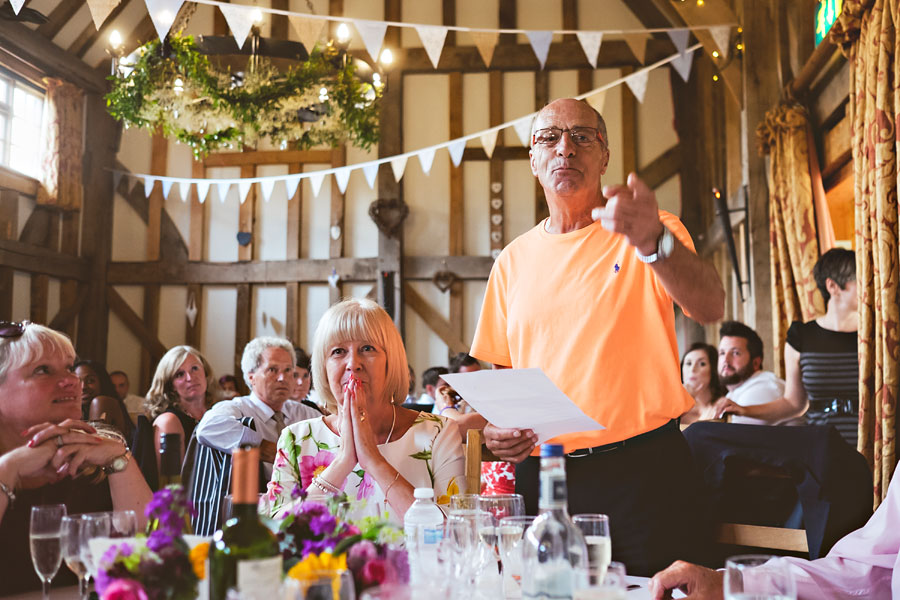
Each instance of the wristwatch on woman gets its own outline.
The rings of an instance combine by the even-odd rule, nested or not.
[[[125,470],[132,456],[130,452],[126,450],[127,451],[123,454],[114,458],[101,468],[103,472],[107,475],[118,473]]]
[[[657,241],[657,251],[647,256],[642,255],[636,248],[636,254],[639,260],[646,264],[651,264],[668,258],[672,253],[674,249],[674,235],[667,227],[663,226],[663,230]]]

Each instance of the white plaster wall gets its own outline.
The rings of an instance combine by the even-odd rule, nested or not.
[[[139,340],[114,312],[110,311],[107,340],[107,357],[83,357],[98,360],[105,361],[108,371],[119,370],[126,372],[133,388],[139,387],[140,377],[141,349]],[[113,286],[114,290],[123,298],[128,306],[138,315],[142,315],[144,303],[142,286]],[[147,390],[132,389],[132,393],[141,394]],[[165,312],[162,303],[160,313]]]
[[[212,262],[233,262],[238,260],[238,248],[237,235],[239,228],[240,195],[236,185],[219,185],[210,187],[209,194],[206,201],[208,211],[207,215],[208,231],[205,247],[204,260]],[[207,168],[207,178],[240,178],[240,168],[236,167]]]
[[[237,293],[235,288],[223,286],[203,286],[203,304],[201,332],[201,351],[207,359],[217,376],[225,374],[234,374],[241,378],[241,373],[234,373],[235,355],[235,333]],[[242,348],[236,352],[242,352]]]
[[[377,199],[379,178],[383,176],[394,178],[390,167],[382,167],[375,179],[374,187],[370,188],[361,171],[351,176],[345,196],[344,213],[343,249],[345,256],[366,257],[375,257],[378,253],[378,229],[368,214],[370,204]],[[354,164],[377,159],[377,148],[367,151],[353,147],[347,147],[347,164]],[[330,207],[330,200],[324,204]]]
[[[31,296],[30,291],[31,277],[29,273],[15,271],[13,275],[13,287],[12,292],[13,296],[12,311],[12,319],[15,321],[21,321],[30,318],[30,302]]]
[[[253,286],[253,299],[251,310],[253,317],[251,332],[251,337],[268,336],[285,337],[286,299],[286,288],[282,286]]]
[[[186,310],[188,302],[188,291],[186,286],[160,286],[160,313],[158,335],[160,342],[168,348],[186,343]],[[198,305],[202,301],[202,297],[194,299]]]
[[[330,211],[331,185],[336,185],[333,178],[329,176],[323,181],[318,196],[313,196],[312,186],[308,178],[303,180],[302,185],[303,191],[302,222],[303,234],[301,240],[301,256],[305,258],[318,259],[324,259],[329,257],[330,238],[329,233],[331,216]],[[304,171],[306,172],[330,168],[330,165],[306,165]]]

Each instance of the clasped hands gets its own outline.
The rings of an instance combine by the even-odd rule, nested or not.
[[[357,463],[364,470],[370,470],[375,463],[385,460],[378,448],[378,443],[374,432],[372,428],[369,413],[369,396],[357,378],[352,375],[343,386],[343,397],[341,401],[338,419],[338,425],[341,438],[341,446],[340,453],[336,461],[347,469],[348,473]]]
[[[67,477],[78,477],[86,467],[103,467],[115,458],[125,453],[126,449],[121,441],[100,436],[93,427],[80,420],[67,419],[58,424],[45,422],[30,427],[21,434],[28,439],[27,443],[9,452],[4,456],[5,462],[12,464],[17,475],[15,485],[26,484],[42,485],[55,482]]]

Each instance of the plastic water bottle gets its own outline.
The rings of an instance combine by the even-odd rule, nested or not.
[[[437,551],[443,536],[444,515],[434,502],[434,491],[430,488],[416,488],[414,492],[415,501],[408,509],[404,518],[404,529],[410,566],[411,584],[424,583],[437,572]]]
[[[544,444],[541,448],[541,462],[539,516],[525,532],[522,553],[523,562],[522,595],[524,599],[541,600],[573,600],[577,591],[588,587],[588,553],[582,533],[573,523],[567,512],[567,490],[563,446],[555,444]]]

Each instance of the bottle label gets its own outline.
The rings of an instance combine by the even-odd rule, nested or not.
[[[541,508],[565,506],[567,503],[567,492],[566,479],[564,473],[560,476],[546,476],[542,477],[540,492],[541,492],[540,501]]]
[[[242,560],[238,562],[236,583],[242,598],[249,600],[271,600],[277,596],[281,582],[282,570],[282,557],[278,556],[255,560]]]

